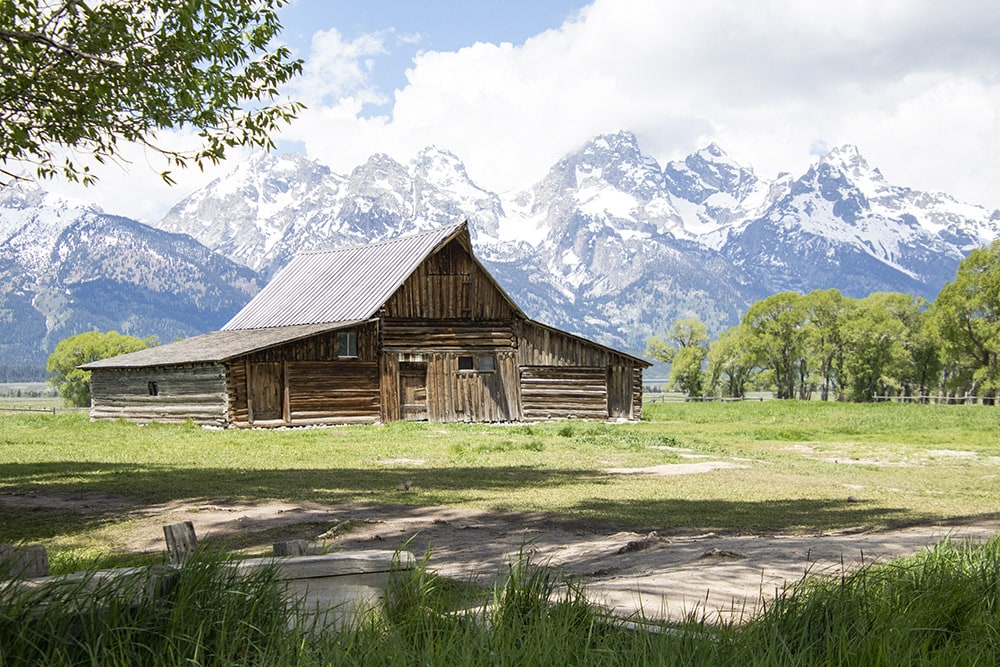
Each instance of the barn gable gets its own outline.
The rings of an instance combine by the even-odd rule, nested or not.
[[[128,417],[139,421],[180,417],[190,405],[190,417],[198,421],[240,426],[389,421],[404,419],[439,421],[505,421],[567,417],[637,419],[641,414],[641,373],[646,361],[529,320],[475,257],[465,223],[368,246],[299,254],[219,332],[84,365],[94,373],[92,417]]]

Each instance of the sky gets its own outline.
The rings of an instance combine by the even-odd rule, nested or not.
[[[379,151],[405,164],[425,146],[438,145],[461,157],[471,178],[484,189],[501,192],[529,187],[562,157],[598,134],[626,130],[635,133],[642,151],[662,163],[683,157],[713,142],[764,179],[786,171],[798,176],[830,148],[850,143],[894,185],[949,193],[962,201],[1000,209],[1000,2],[993,0],[653,0],[294,0],[282,10],[283,40],[304,62],[304,74],[282,91],[283,98],[306,102],[308,109],[278,137],[281,150],[297,150],[345,175]],[[156,157],[130,147],[128,169],[113,166],[102,172],[100,185],[85,189],[51,180],[43,187],[94,201],[110,212],[155,222],[175,203],[246,158],[239,150],[220,168],[175,172],[179,184],[169,188],[159,181]],[[162,140],[184,141],[183,131]]]

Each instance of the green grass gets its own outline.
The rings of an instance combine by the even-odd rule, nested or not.
[[[993,665],[1000,650],[1000,536],[980,546],[947,541],[909,558],[868,566],[840,576],[806,579],[784,592],[760,615],[746,623],[713,625],[697,615],[669,627],[639,617],[614,618],[590,601],[583,586],[523,557],[510,564],[491,589],[462,587],[429,573],[425,564],[392,577],[383,602],[332,628],[313,625],[281,591],[271,571],[240,577],[219,558],[196,557],[156,595],[122,596],[118,587],[99,586],[87,596],[73,590],[0,588],[0,664],[23,665],[330,665],[756,665]]]
[[[207,504],[266,501],[440,505],[547,512],[640,530],[696,529],[735,532],[811,532],[860,527],[881,528],[944,519],[964,520],[1000,517],[1000,409],[980,406],[869,405],[767,401],[742,403],[671,403],[646,406],[647,420],[633,425],[570,421],[528,425],[403,424],[278,430],[210,430],[191,425],[139,425],[123,422],[90,422],[85,414],[0,413],[0,542],[43,541],[51,548],[89,557],[101,551],[109,534],[135,520],[130,513],[171,503]],[[712,460],[742,466],[682,476],[612,475],[604,470]],[[27,509],[4,501],[34,494],[64,500]],[[409,492],[395,490],[406,479],[413,483]],[[116,504],[95,502],[102,497],[116,498]]]
[[[276,582],[276,571],[267,569],[243,576],[218,556],[204,553],[181,568],[177,575],[164,580],[154,596],[143,586],[97,579],[90,573],[80,579],[68,580],[38,587],[0,587],[0,665],[122,665],[303,665],[302,639],[287,629],[290,605]]]
[[[888,563],[869,566],[838,578],[807,579],[778,598],[763,615],[733,633],[729,647],[731,664],[816,665],[994,665],[1000,652],[1000,535],[979,546],[944,541],[931,550]]]

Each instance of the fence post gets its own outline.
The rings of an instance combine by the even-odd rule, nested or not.
[[[180,565],[197,547],[197,539],[192,521],[185,521],[180,523],[163,526],[169,559],[172,565]]]

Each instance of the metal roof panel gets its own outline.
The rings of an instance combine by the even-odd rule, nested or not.
[[[369,245],[332,250],[307,252],[297,255],[238,313],[221,330],[250,329],[370,319],[427,257],[466,228],[465,222],[422,233]]]

